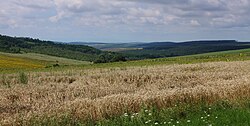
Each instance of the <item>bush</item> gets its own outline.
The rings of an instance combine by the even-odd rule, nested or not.
[[[106,63],[113,62],[126,61],[125,57],[123,55],[111,52],[107,52],[107,53],[100,54],[96,60],[95,59],[94,63]]]

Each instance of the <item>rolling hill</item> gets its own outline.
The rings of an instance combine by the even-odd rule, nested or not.
[[[85,45],[89,46],[102,50],[107,50],[121,48],[125,48],[127,49],[134,48],[139,45],[143,44],[147,44],[145,43],[134,42],[128,43],[110,43],[94,42],[71,42],[67,44],[78,45]]]
[[[19,54],[24,53],[35,53],[48,55],[66,58],[85,61],[98,62],[112,62],[116,61],[125,60],[124,59],[120,54],[111,52],[107,52],[96,49],[92,47],[81,45],[73,45],[60,43],[56,43],[51,41],[44,41],[37,39],[30,38],[12,37],[1,35],[0,36],[0,52],[15,53]]]
[[[166,42],[150,43],[138,45],[137,44],[136,48],[144,48],[140,50],[129,50],[121,51],[121,53],[122,53],[131,59],[141,59],[154,58],[169,57],[180,56],[198,54],[206,53],[211,52],[215,52],[231,50],[245,49],[250,48],[250,43],[244,42],[238,42],[234,40],[220,40],[216,41],[196,41],[177,43]]]
[[[162,42],[140,43],[124,43],[120,44],[118,43],[92,43],[94,44],[88,43],[72,43],[75,44],[88,45],[102,50],[106,50],[123,53],[122,54],[129,60],[148,59],[158,58],[169,57],[171,57],[189,55],[207,53],[211,52],[215,52],[231,50],[245,49],[250,48],[250,42],[240,42],[233,40],[203,40],[205,41],[200,41],[176,42]]]

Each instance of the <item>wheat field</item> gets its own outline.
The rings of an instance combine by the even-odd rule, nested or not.
[[[158,108],[166,108],[182,103],[195,104],[202,101],[203,102],[212,103],[219,100],[229,100],[231,101],[250,97],[250,61],[237,61],[235,62],[221,62],[193,64],[175,65],[163,65],[139,67],[112,68],[94,69],[78,69],[66,70],[62,72],[36,72],[26,73],[28,79],[26,83],[22,83],[18,74],[12,74],[0,75],[0,108],[0,125],[17,125],[21,122],[29,121],[33,117],[39,118],[45,116],[55,116],[59,117],[63,115],[68,114],[74,118],[86,120],[98,120],[121,115],[125,112],[139,112],[143,106],[155,106]]]

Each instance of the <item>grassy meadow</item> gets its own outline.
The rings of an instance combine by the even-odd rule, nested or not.
[[[198,126],[203,125],[250,125],[250,65],[250,49],[229,51],[178,57],[136,61],[101,64],[89,64],[59,67],[55,69],[34,67],[28,70],[16,67],[11,67],[18,70],[7,73],[1,70],[0,79],[0,125],[50,125],[54,126],[69,125],[85,125],[114,126],[121,125],[126,126],[143,125],[147,126],[156,125],[166,125],[177,126],[194,125]],[[13,66],[20,66],[13,63],[21,62],[26,65],[31,64],[45,64],[53,60],[43,59],[37,54],[27,54],[37,58],[33,58],[17,56],[7,56],[1,53],[0,60],[3,65],[10,65],[12,61]]]

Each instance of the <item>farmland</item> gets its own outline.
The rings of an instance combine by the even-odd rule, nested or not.
[[[194,55],[182,56],[166,58],[162,58],[142,60],[122,62],[105,63],[99,64],[92,64],[91,62],[75,60],[64,58],[34,53],[15,54],[11,53],[0,53],[0,55],[2,60],[0,64],[2,64],[2,68],[0,65],[1,72],[0,70],[0,73],[14,73],[18,71],[48,71],[52,70],[45,67],[49,67],[55,65],[53,64],[58,64],[62,67],[54,68],[53,69],[53,70],[57,70],[74,69],[82,69],[105,68],[120,67],[143,66],[161,65],[180,64],[184,64],[203,63],[207,62],[234,61],[241,61],[250,60],[250,49],[243,49],[241,50],[225,51],[200,54]],[[18,65],[18,60],[24,64],[26,65],[24,66],[20,65],[20,62]],[[14,60],[13,59],[19,59],[17,60],[12,61]],[[33,63],[31,64],[29,66],[29,63]],[[8,62],[9,63],[4,63],[4,62]],[[12,58],[12,60],[8,59]],[[39,68],[39,70],[36,69]],[[33,66],[35,65],[36,67]]]
[[[60,117],[70,117],[70,121],[78,120],[82,120],[83,123],[87,121],[99,121],[123,115],[125,113],[138,113],[145,107],[149,108],[153,106],[159,109],[170,108],[180,104],[189,104],[193,105],[201,103],[210,104],[225,100],[231,102],[250,97],[250,93],[249,83],[250,61],[236,61],[234,62],[221,62],[175,65],[162,65],[148,66],[105,68],[82,69],[82,70],[69,69],[62,72],[36,72],[24,73],[26,77],[27,81],[21,81],[23,77],[20,74],[2,75],[1,80],[1,92],[0,100],[1,112],[0,116],[2,124],[18,124],[27,125],[33,122],[41,122],[49,117],[53,117],[58,120],[53,123],[60,122]]]
[[[34,61],[35,60],[21,58],[19,57],[12,57],[5,55],[0,54],[0,68],[4,69],[13,68],[17,69],[20,68],[41,68],[45,67],[43,63],[39,63]]]
[[[213,124],[217,125],[236,124],[242,123],[247,126],[250,122],[246,121],[250,114],[249,102],[250,68],[250,49],[219,52],[177,57],[134,61],[99,64],[95,64],[39,54],[30,53],[22,54],[17,54],[1,53],[0,56],[2,67],[0,78],[0,125],[88,125],[156,125],[202,125]],[[45,67],[59,62],[59,67],[51,69]],[[233,118],[229,114],[238,115],[239,118]]]
[[[250,126],[250,9],[250,0],[162,0],[32,0],[2,0],[0,6],[0,126]]]
[[[56,64],[63,66],[72,65],[81,65],[92,64],[89,62],[85,61],[81,61],[64,58],[52,56],[45,55],[41,54],[31,53],[20,54],[4,53],[1,52],[0,55],[0,68],[1,72],[11,71],[13,72],[27,70],[45,69],[46,67],[50,67]]]

